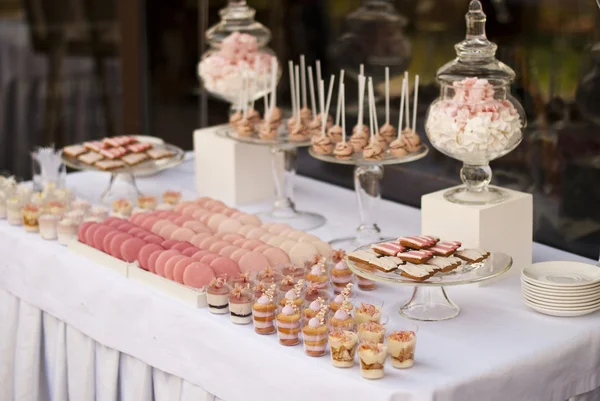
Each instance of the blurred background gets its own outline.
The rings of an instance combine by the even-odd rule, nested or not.
[[[191,151],[193,129],[227,122],[229,105],[206,94],[197,77],[197,62],[208,47],[203,32],[219,20],[218,11],[228,3],[224,0],[0,0],[0,172],[29,179],[31,166],[29,152],[34,146],[53,144],[59,146],[83,140],[121,134],[155,135]],[[534,194],[534,240],[597,259],[600,241],[600,26],[598,5],[591,0],[482,0],[487,15],[487,36],[499,45],[497,57],[514,69],[517,75],[512,92],[524,105],[529,119],[523,142],[515,151],[492,163],[495,184]],[[469,0],[248,0],[248,5],[256,9],[256,19],[272,31],[270,46],[284,66],[304,53],[311,64],[319,58],[326,73],[336,73],[343,67],[347,74],[347,126],[356,123],[356,85],[353,79],[361,62],[365,64],[366,73],[381,82],[385,65],[391,67],[392,121],[397,121],[399,77],[405,69],[421,75],[417,130],[425,137],[422,123],[429,103],[440,93],[435,83],[435,70],[455,56],[453,45],[465,37],[464,17]],[[423,194],[459,183],[459,163],[432,150],[426,159],[408,165],[385,167],[384,198],[418,207]],[[352,168],[321,163],[304,153],[300,155],[298,173],[352,188]],[[288,80],[283,77],[277,91],[280,106],[289,108]],[[379,86],[379,106],[384,105]]]

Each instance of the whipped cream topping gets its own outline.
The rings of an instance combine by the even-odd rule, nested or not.
[[[322,270],[320,266],[318,265],[313,265],[311,269],[311,274],[313,275],[320,276],[322,274]]]
[[[318,328],[320,326],[320,322],[318,318],[316,317],[314,317],[309,320],[308,325],[313,328]]]
[[[338,294],[334,299],[335,304],[336,303],[341,303],[339,304],[343,303],[345,298],[344,297],[342,294]]]
[[[287,306],[283,307],[282,312],[285,315],[292,315],[296,313],[296,312],[295,308],[289,305],[285,305]]]
[[[345,320],[349,318],[349,314],[343,309],[339,309],[335,312],[334,316],[336,319],[341,320]]]
[[[339,270],[348,270],[348,267],[345,261],[341,261],[336,264],[335,263],[334,269]]]
[[[262,305],[266,305],[270,303],[269,297],[265,295],[262,295],[259,299],[258,297],[257,303]]]
[[[298,297],[293,289],[286,292],[285,297],[286,299],[290,300],[294,300]]]
[[[316,300],[312,302],[311,302],[309,306],[310,309],[314,311],[319,311],[321,307],[320,301]]]

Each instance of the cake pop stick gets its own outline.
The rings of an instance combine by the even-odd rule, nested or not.
[[[406,86],[405,89],[405,97],[406,95],[405,103],[405,107],[406,121],[405,128],[410,128],[410,110],[409,103],[410,105],[409,96],[409,84],[410,86],[409,75],[407,71],[405,73]],[[398,128],[401,129],[401,127]]]
[[[370,101],[372,106],[373,112],[373,121],[375,133],[375,135],[379,135],[379,131],[378,124],[376,107],[374,95],[374,91],[372,79],[373,78],[369,77],[369,87]]]
[[[319,104],[319,110],[321,114],[324,112],[324,82],[322,79],[318,81],[318,87],[317,85],[318,90]]]
[[[371,88],[369,85],[368,90],[368,96],[367,94],[369,101],[369,127],[370,139],[372,140],[374,136],[373,121],[373,110],[371,101],[370,100],[371,94],[370,92]]]
[[[385,67],[385,106],[386,124],[389,124],[389,91],[390,87],[389,82],[389,67]]]
[[[296,118],[296,100],[295,89],[294,68],[292,60],[288,61],[288,65],[290,78],[290,91],[291,95],[292,111],[293,117]]]
[[[401,136],[404,110],[405,95],[406,85],[406,81],[403,77],[402,83],[401,100],[400,105],[399,116],[399,120],[397,134],[398,138],[402,137]]]
[[[250,109],[254,109],[255,99],[254,93],[255,95],[257,88],[257,79],[255,78],[253,79],[251,79],[251,87],[252,97]],[[258,58],[255,58],[253,65],[254,71],[257,71],[258,69],[258,64],[257,62]]]
[[[329,114],[329,110],[333,88],[335,80],[335,76],[331,74],[330,82],[328,90],[327,99],[326,103],[325,110],[322,116],[322,136],[325,136],[325,132],[327,115]]]
[[[341,103],[341,96],[342,88],[344,80],[344,70],[342,69],[340,73],[340,78],[337,103],[335,125],[338,126],[340,125],[340,121]]]
[[[269,111],[268,116],[270,121],[273,110],[276,106],[276,84],[277,66],[277,62],[274,56],[271,60],[271,80],[270,84],[271,88],[270,94],[271,94],[270,100]]]
[[[415,133],[416,131],[416,127],[417,111],[418,97],[419,79],[419,75],[417,74],[416,73],[415,78],[414,95],[413,110],[412,125],[412,129]]]
[[[345,85],[342,81],[341,86],[341,105],[342,113],[341,111],[342,117],[342,122],[341,120],[342,128],[342,136],[344,144],[346,141],[346,134],[345,113]]]
[[[300,113],[300,95],[299,90],[296,90],[296,125],[297,129],[299,127],[301,122]],[[300,83],[299,80],[299,67],[297,64],[295,67],[295,82],[296,88],[299,88]]]
[[[364,64],[360,64],[359,75],[364,76]]]
[[[244,70],[243,75],[243,83],[244,81],[243,88],[243,114],[244,118],[246,118],[248,113],[248,84],[248,75],[247,70]]]
[[[320,60],[316,60],[316,74],[317,82],[320,82],[322,78],[321,69],[321,65]]]
[[[316,108],[316,104],[314,88],[313,75],[312,71],[312,67],[308,66],[308,74],[310,90],[311,100],[311,105],[313,116],[317,116]]]
[[[359,100],[358,122],[358,131],[359,133],[362,128],[363,124],[364,102],[365,79],[364,75],[359,75],[359,97],[358,102]]]
[[[307,107],[307,96],[306,79],[306,75],[305,56],[301,54],[300,59],[301,78],[302,92],[302,107],[305,108]]]

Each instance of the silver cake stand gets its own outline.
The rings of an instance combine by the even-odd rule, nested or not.
[[[510,256],[500,253],[491,253],[485,260],[479,263],[470,264],[466,263],[451,272],[445,273],[440,272],[425,281],[416,281],[400,275],[401,271],[385,272],[362,264],[358,264],[346,258],[346,262],[351,270],[356,274],[374,281],[414,287],[413,293],[408,302],[400,302],[399,313],[406,318],[423,321],[438,321],[450,319],[458,316],[460,309],[448,296],[444,287],[469,284],[486,281],[501,275],[508,271],[514,262]],[[370,249],[370,244],[358,248],[357,250],[365,250]]]

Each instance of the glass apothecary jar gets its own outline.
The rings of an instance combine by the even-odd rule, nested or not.
[[[206,90],[213,95],[235,105],[239,105],[242,100],[242,95],[246,84],[248,93],[248,102],[258,99],[270,91],[271,81],[272,60],[276,60],[275,54],[267,45],[272,37],[269,30],[254,19],[255,10],[247,6],[246,0],[229,0],[228,6],[220,11],[221,21],[206,31],[206,38],[210,47],[202,56],[198,66],[198,74]],[[281,75],[279,66],[277,62],[277,81]]]
[[[441,88],[440,97],[433,102],[429,108],[425,124],[426,132],[433,146],[441,152],[462,162],[461,179],[465,185],[449,191],[444,194],[449,201],[465,204],[487,204],[502,201],[506,196],[506,192],[496,187],[487,187],[493,175],[488,163],[510,152],[521,142],[526,121],[525,113],[521,105],[510,93],[510,87],[516,76],[512,69],[495,58],[497,46],[488,40],[485,33],[485,17],[479,0],[471,0],[466,18],[467,33],[465,40],[455,45],[457,57],[439,69],[436,78]]]

